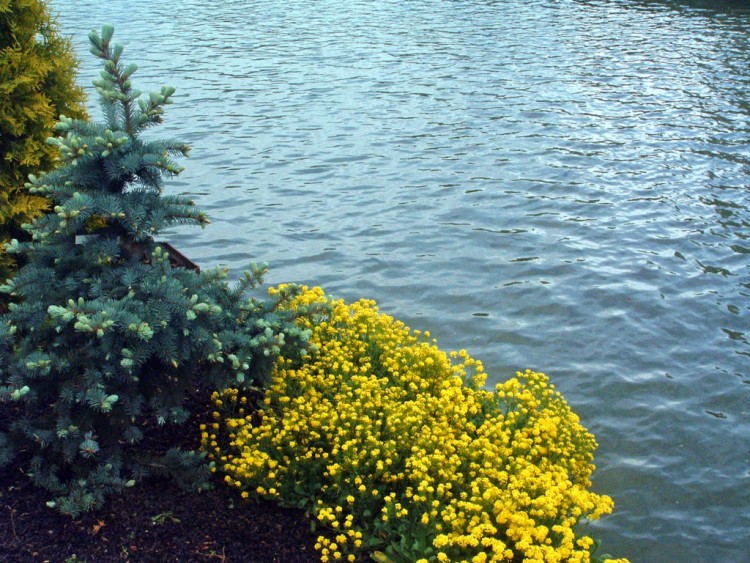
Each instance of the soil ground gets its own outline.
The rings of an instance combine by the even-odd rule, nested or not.
[[[123,494],[110,497],[102,509],[74,520],[45,506],[50,494],[30,483],[18,462],[0,469],[0,562],[50,562],[70,563],[81,560],[94,563],[114,561],[151,562],[279,562],[290,563],[319,561],[314,549],[315,537],[303,512],[278,507],[275,503],[242,501],[235,492],[218,483],[213,490],[200,493],[186,493],[169,479],[151,479],[140,483]],[[187,436],[178,445],[190,449],[196,449],[198,437],[197,422],[193,421],[178,429]],[[9,405],[0,403],[0,429],[5,428],[11,415]]]

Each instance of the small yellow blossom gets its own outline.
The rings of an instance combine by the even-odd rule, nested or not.
[[[311,511],[323,531],[315,546],[323,561],[368,557],[373,545],[386,551],[397,542],[413,550],[407,560],[426,562],[424,549],[432,549],[431,561],[490,561],[589,562],[592,541],[575,527],[582,519],[593,520],[613,510],[611,498],[590,491],[595,441],[544,374],[527,370],[487,391],[485,367],[463,350],[449,354],[440,350],[427,332],[421,334],[379,311],[374,301],[362,300],[352,304],[327,299],[320,288],[305,289],[288,307],[326,303],[331,313],[323,319],[299,318],[300,327],[309,331],[310,348],[304,360],[280,358],[255,416],[231,415],[231,405],[237,402],[238,390],[229,389],[213,395],[215,423],[200,428],[202,445],[225,476],[228,484],[260,496],[271,495]],[[403,560],[405,554],[385,554],[395,560]]]

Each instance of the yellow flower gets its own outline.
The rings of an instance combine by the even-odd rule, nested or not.
[[[330,313],[323,319],[299,318],[300,327],[310,331],[310,349],[303,360],[280,359],[255,415],[234,417],[219,413],[238,400],[236,389],[212,396],[217,409],[211,435],[200,437],[231,485],[274,496],[312,511],[325,533],[315,545],[323,560],[338,559],[357,560],[367,542],[431,546],[438,561],[589,561],[592,541],[575,527],[583,519],[594,519],[613,510],[611,498],[590,492],[595,441],[543,374],[527,370],[487,391],[485,367],[463,350],[446,354],[430,338],[379,312],[375,303],[364,299],[352,304],[327,299],[320,288],[306,289],[287,306],[291,309],[318,302],[328,304]],[[411,560],[423,561],[424,553],[414,552]]]

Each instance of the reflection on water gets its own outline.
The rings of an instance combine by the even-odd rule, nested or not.
[[[694,16],[708,18],[713,18],[717,16],[727,16],[746,17],[750,11],[746,0],[635,0],[616,3],[620,7],[626,9],[634,7],[650,13],[662,8],[674,10],[687,17]],[[597,5],[597,1],[591,4]]]
[[[750,203],[748,193],[750,57],[750,10],[745,2],[598,0],[523,1],[323,0],[314,3],[238,0],[213,3],[185,0],[178,11],[164,0],[81,0],[73,5],[55,0],[61,23],[82,53],[82,80],[89,84],[99,71],[86,52],[87,30],[112,22],[130,60],[139,62],[138,85],[147,90],[171,82],[179,91],[162,131],[189,141],[194,148],[185,173],[168,189],[193,195],[214,221],[206,232],[175,231],[171,241],[203,265],[223,263],[238,272],[253,259],[271,262],[270,282],[290,280],[323,285],[329,293],[349,298],[370,297],[412,326],[432,330],[444,348],[468,348],[498,381],[525,367],[547,371],[601,443],[595,486],[616,498],[616,513],[595,526],[608,551],[640,561],[744,561],[750,551],[750,454],[747,437],[750,433]]]

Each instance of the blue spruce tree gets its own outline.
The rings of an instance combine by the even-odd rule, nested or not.
[[[14,241],[5,247],[27,264],[0,289],[16,301],[0,319],[0,399],[14,414],[7,428],[0,428],[0,463],[21,462],[34,482],[53,493],[49,505],[73,516],[100,506],[108,494],[118,492],[150,474],[172,474],[191,490],[207,486],[209,472],[201,454],[187,450],[150,451],[141,445],[145,427],[155,428],[169,438],[190,416],[185,401],[200,385],[210,388],[263,386],[279,353],[292,357],[303,352],[308,335],[295,326],[294,317],[314,311],[287,312],[279,306],[298,292],[292,285],[273,297],[253,298],[266,266],[254,266],[236,285],[228,285],[226,270],[199,271],[173,265],[168,248],[153,239],[167,226],[181,224],[207,225],[209,219],[186,197],[162,195],[164,179],[181,172],[172,158],[188,154],[188,145],[174,141],[145,141],[140,134],[159,123],[175,89],[166,87],[145,97],[130,84],[137,65],[121,63],[122,45],[111,43],[113,28],[105,25],[101,34],[91,32],[92,52],[105,63],[100,80],[95,81],[103,110],[103,124],[62,117],[57,127],[58,136],[48,141],[58,147],[61,166],[44,176],[30,177],[29,190],[50,197],[55,211],[24,227],[33,239],[25,244]]]

